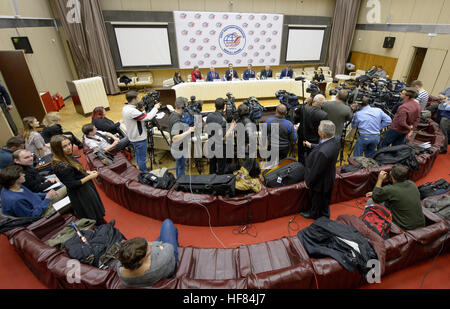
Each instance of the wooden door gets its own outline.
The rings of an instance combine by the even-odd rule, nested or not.
[[[412,63],[411,66],[407,81],[406,80],[407,84],[411,84],[412,81],[417,80],[419,75],[427,52],[427,48],[421,48],[415,47],[415,50]]]
[[[430,94],[444,90],[442,89],[434,89],[436,84],[437,79],[440,73],[446,56],[448,51],[441,49],[435,49],[429,48],[426,54],[425,58],[423,62],[422,68],[418,77],[418,80],[422,81],[424,89],[428,91]]]

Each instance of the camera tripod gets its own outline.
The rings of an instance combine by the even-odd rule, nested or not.
[[[155,158],[154,140],[154,136],[153,129],[155,126],[159,131],[163,137],[170,149],[171,145],[167,139],[157,120],[153,119],[146,123],[147,129],[148,152],[150,157],[150,170],[153,170],[153,164],[154,164],[159,168],[160,168]]]

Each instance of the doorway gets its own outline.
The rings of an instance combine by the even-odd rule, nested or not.
[[[413,58],[408,77],[406,81],[407,84],[410,85],[412,81],[417,80],[421,70],[427,51],[427,48],[423,48],[415,47],[414,55]]]

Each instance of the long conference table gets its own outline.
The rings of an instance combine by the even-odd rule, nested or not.
[[[302,81],[296,81],[293,79],[270,79],[268,80],[247,80],[225,81],[203,82],[188,82],[179,84],[172,87],[175,91],[176,97],[185,97],[189,99],[193,94],[197,100],[209,101],[213,101],[220,97],[225,98],[227,92],[231,92],[236,99],[244,99],[254,95],[257,99],[275,97],[275,92],[279,90],[285,90],[295,94],[298,96],[302,96],[302,83],[305,88],[305,94],[310,82],[306,80],[303,84]]]

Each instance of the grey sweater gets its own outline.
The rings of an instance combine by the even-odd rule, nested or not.
[[[145,275],[134,277],[122,277],[122,268],[120,262],[117,265],[117,271],[120,278],[123,283],[128,286],[133,287],[141,287],[150,286],[154,284],[160,280],[164,278],[170,277],[173,273],[175,269],[176,263],[174,255],[174,249],[172,245],[168,243],[164,243],[157,241],[153,242],[149,242],[152,246],[151,253],[151,264],[149,269]],[[164,247],[161,250],[159,246]]]

